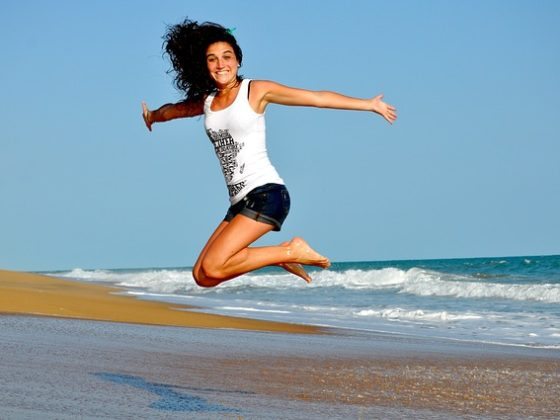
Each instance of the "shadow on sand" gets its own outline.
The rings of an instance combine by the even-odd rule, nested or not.
[[[178,412],[218,412],[239,413],[238,409],[229,408],[218,404],[212,404],[205,399],[191,394],[176,391],[176,389],[189,389],[194,391],[209,392],[233,392],[212,389],[192,388],[149,382],[141,377],[116,373],[100,372],[92,374],[105,381],[131,386],[135,388],[150,392],[161,398],[148,406],[153,409]]]

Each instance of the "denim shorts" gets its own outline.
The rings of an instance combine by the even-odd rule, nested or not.
[[[240,201],[229,208],[224,220],[228,222],[232,220],[236,215],[241,214],[254,220],[272,225],[274,231],[280,231],[282,224],[287,216],[290,208],[290,197],[286,187],[283,185],[270,183],[256,188],[252,190]]]

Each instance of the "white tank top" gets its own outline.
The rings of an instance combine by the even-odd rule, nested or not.
[[[215,111],[210,110],[215,93],[209,94],[204,103],[205,125],[206,132],[212,142],[223,172],[232,205],[243,199],[248,192],[255,188],[268,183],[285,184],[269,160],[266,147],[265,124],[264,114],[257,114],[249,104],[248,97],[249,79],[244,79],[233,103],[223,110]]]

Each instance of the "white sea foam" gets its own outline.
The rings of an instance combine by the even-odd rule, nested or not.
[[[111,279],[116,274],[110,271],[100,270],[86,270],[79,268],[77,268],[69,272],[61,273],[55,273],[56,276],[82,280],[101,281],[113,281]]]
[[[56,273],[56,276],[70,278],[85,281],[107,282],[124,287],[140,288],[144,288],[151,292],[170,294],[187,290],[194,282],[190,271],[180,270],[158,270],[124,271],[93,270],[75,269],[66,273]]]
[[[251,307],[246,307],[226,306],[221,306],[214,309],[232,311],[253,312],[271,313],[276,314],[288,314],[291,312],[289,311],[280,310],[266,309],[262,309]]]
[[[418,309],[416,310],[407,310],[400,308],[387,308],[380,310],[375,310],[371,309],[355,312],[355,316],[368,317],[378,317],[395,320],[434,321],[451,321],[468,320],[481,319],[484,318],[480,315],[469,313],[459,314],[455,314],[444,311],[426,311]]]
[[[317,287],[341,287],[351,289],[371,289],[392,288],[400,286],[407,281],[407,272],[396,268],[386,268],[375,270],[348,270],[340,272],[334,271],[325,271],[314,273],[312,286]]]
[[[359,269],[311,271],[313,282],[309,285],[290,274],[279,271],[262,271],[243,276],[212,289],[197,287],[189,269],[99,270],[75,269],[65,273],[52,273],[56,276],[86,281],[111,283],[127,288],[131,294],[147,299],[163,300],[174,303],[186,303],[197,306],[202,312],[223,313],[289,322],[298,322],[377,331],[391,331],[397,333],[431,335],[438,337],[556,348],[560,348],[560,310],[556,310],[554,304],[560,303],[560,284],[507,282],[508,276],[500,273],[459,275],[421,268],[404,269],[390,267],[378,269]]]
[[[319,287],[339,286],[350,289],[369,289],[396,288],[402,293],[408,293],[420,296],[440,296],[466,298],[495,298],[517,300],[531,300],[549,303],[560,303],[560,284],[507,284],[471,281],[469,277],[448,274],[417,268],[406,270],[391,268],[377,270],[349,270],[342,272],[319,272],[314,279],[314,286]]]
[[[560,303],[560,284],[517,284],[495,283],[484,281],[473,281],[471,277],[453,275],[417,268],[406,270],[394,268],[386,268],[374,270],[362,270],[354,269],[343,271],[326,270],[312,273],[313,280],[310,286],[289,274],[255,274],[241,276],[233,281],[227,282],[212,290],[213,294],[228,294],[239,290],[251,288],[282,290],[296,288],[340,288],[352,290],[374,290],[393,289],[399,293],[406,293],[418,296],[434,296],[479,299],[506,299],[520,301],[538,301],[546,303]],[[210,289],[204,289],[197,286],[189,270],[154,270],[121,272],[117,271],[75,269],[67,273],[57,273],[58,276],[90,281],[110,282],[125,287],[143,288],[155,293],[170,293],[203,294],[208,293]]]
[[[549,303],[560,303],[560,285],[556,284],[509,284],[478,282],[469,281],[466,277],[457,276],[452,280],[443,279],[440,273],[413,268],[407,272],[408,280],[402,285],[401,292],[414,294],[420,296],[444,296],[464,298],[497,298],[523,301],[528,300],[539,301]]]

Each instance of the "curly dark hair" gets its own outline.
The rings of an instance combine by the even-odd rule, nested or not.
[[[164,36],[163,48],[169,57],[173,68],[167,72],[175,72],[174,83],[177,88],[185,93],[187,100],[201,100],[208,94],[216,90],[215,85],[208,72],[206,61],[206,53],[208,46],[216,42],[225,42],[231,45],[240,65],[242,61],[242,51],[231,31],[218,24],[210,22],[199,23],[186,18],[182,23],[170,26]],[[238,75],[238,79],[242,81],[242,77]]]

